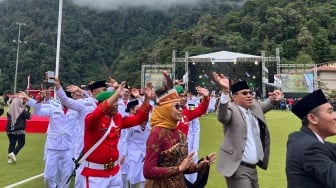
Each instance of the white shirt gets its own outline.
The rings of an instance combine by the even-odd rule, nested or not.
[[[197,153],[199,149],[200,131],[200,122],[198,117],[190,121],[190,119],[188,123],[189,128],[187,136],[188,147],[188,151],[189,153],[194,152],[196,152],[194,156],[194,157],[197,162],[198,158]],[[187,101],[187,106],[192,105],[194,105],[195,108],[198,107],[199,103],[200,103],[200,99],[199,97],[195,97],[193,96],[192,98],[188,98]]]
[[[38,103],[33,99],[29,99],[28,104],[34,107],[34,111],[37,115],[49,117],[49,125],[47,131],[47,135],[46,142],[45,146],[47,149],[60,150],[74,149],[73,142],[73,138],[75,133],[74,131],[76,126],[78,126],[77,122],[78,118],[78,114],[76,111],[68,109],[66,113],[63,110],[62,106],[56,106],[52,104],[43,105],[42,103]]]
[[[97,105],[97,101],[95,98],[91,97],[76,100],[67,97],[63,89],[61,88],[56,91],[56,94],[59,98],[62,104],[66,106],[70,109],[74,110],[78,112],[78,126],[76,138],[75,155],[74,157],[77,158],[81,153],[83,149],[84,145],[84,133],[85,119],[86,115],[90,113],[95,109]]]
[[[319,141],[324,144],[325,143],[323,139],[321,138],[323,137],[321,137],[316,133],[313,131],[313,132]]]
[[[238,106],[241,111],[243,112],[245,121],[247,126],[246,128],[247,130],[247,136],[246,143],[242,159],[242,161],[252,164],[254,164],[258,163],[258,154],[256,149],[256,145],[254,137],[252,130],[252,126],[258,125],[258,123],[255,117],[253,117],[254,121],[255,121],[255,125],[253,125],[249,120],[248,122],[248,118],[246,118],[249,114],[247,113],[252,113],[247,111],[250,111],[245,109],[245,108]],[[260,134],[259,126],[257,126],[257,128]]]

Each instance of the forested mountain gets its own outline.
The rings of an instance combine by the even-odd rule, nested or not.
[[[175,49],[183,56],[182,52],[188,51],[192,55],[221,50],[235,51],[259,55],[261,50],[274,54],[275,48],[280,47],[282,62],[317,63],[334,60],[336,55],[335,44],[336,10],[335,1],[319,0],[299,0],[294,2],[287,0],[280,1],[272,0],[251,0],[240,6],[245,1],[209,0],[196,4],[170,6],[169,9],[149,9],[145,7],[121,7],[117,9],[103,11],[75,5],[71,0],[64,0],[63,11],[60,70],[60,77],[63,83],[85,84],[89,81],[103,79],[112,76],[120,80],[128,80],[131,86],[140,86],[140,72],[142,64],[154,64],[171,63],[172,50]],[[58,1],[50,0],[3,0],[0,4],[0,91],[5,92],[13,91],[16,54],[16,43],[12,42],[18,38],[18,26],[15,22],[24,22],[26,26],[21,26],[21,40],[28,42],[20,45],[17,91],[25,89],[27,74],[31,79],[31,87],[40,87],[46,71],[55,69],[56,40],[57,34]]]
[[[100,11],[84,7],[79,7],[68,0],[64,0],[63,11],[60,68],[60,78],[66,84],[71,83],[84,84],[92,80],[106,79],[109,75],[119,79],[125,79],[135,86],[139,86],[140,76],[140,67],[142,63],[154,63],[146,59],[152,54],[138,56],[139,52],[146,54],[151,51],[152,47],[156,42],[164,39],[171,33],[177,34],[181,31],[187,31],[196,25],[201,17],[209,12],[214,15],[221,16],[232,9],[232,5],[211,0],[192,6],[172,6],[167,10],[159,10],[143,7],[121,8],[109,11]],[[44,72],[55,69],[56,40],[57,34],[58,8],[58,1],[52,0],[8,0],[0,3],[0,66],[1,70],[0,81],[0,91],[12,91],[13,89],[16,55],[16,43],[11,42],[18,37],[18,26],[15,22],[22,22],[27,25],[21,27],[21,40],[28,42],[20,45],[18,80],[18,90],[26,89],[26,76],[30,74],[32,87],[39,87],[44,77]],[[171,56],[172,49],[167,48],[167,53],[159,55],[163,57]]]

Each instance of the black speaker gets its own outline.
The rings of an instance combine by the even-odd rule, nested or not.
[[[274,83],[274,74],[275,70],[273,68],[269,68],[268,71],[268,83]]]

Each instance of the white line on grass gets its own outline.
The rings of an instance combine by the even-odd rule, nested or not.
[[[26,179],[13,184],[9,185],[3,188],[12,188],[19,185],[23,184],[27,182],[38,178],[44,175],[44,173],[39,174],[37,175]]]

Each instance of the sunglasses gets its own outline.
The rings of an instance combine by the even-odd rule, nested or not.
[[[183,105],[177,103],[177,104],[174,105],[174,108],[177,110],[183,109]]]
[[[252,95],[254,93],[251,91],[244,91],[237,94],[248,95],[248,94]]]

